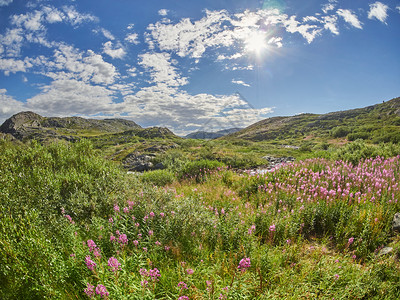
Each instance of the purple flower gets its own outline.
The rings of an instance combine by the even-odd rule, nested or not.
[[[109,270],[113,272],[117,272],[120,269],[121,263],[119,263],[117,259],[113,257],[111,257],[108,261],[108,265],[110,268]]]
[[[153,234],[153,230],[149,230],[148,232],[149,236],[152,236]]]
[[[75,223],[72,219],[70,215],[64,215],[64,217],[68,219],[71,224],[75,224]]]
[[[177,299],[180,300],[189,300],[189,297],[187,296],[181,296]]]
[[[93,240],[88,240],[87,243],[88,248],[89,246],[89,251],[92,252],[97,246]]]
[[[99,295],[101,296],[99,297],[104,297],[104,298],[108,297],[109,293],[104,285],[99,284],[98,286],[97,284],[96,290],[96,294]]]
[[[140,241],[134,240],[133,243],[136,247],[138,246],[139,242]]]
[[[250,258],[243,258],[239,263],[238,268],[239,270],[244,271],[249,268],[250,268],[251,264],[251,262]]]
[[[94,286],[88,283],[87,282],[87,287],[88,288],[84,289],[84,291],[89,298],[92,298],[93,297],[95,292],[94,291]]]
[[[181,281],[182,282],[179,282],[177,286],[182,290],[184,289],[188,289],[187,284],[185,282]]]
[[[352,238],[349,238],[348,243],[350,246],[354,241],[354,237],[350,237]]]
[[[272,224],[269,228],[270,232],[272,232],[276,231],[276,227],[275,224]]]
[[[86,256],[85,261],[86,264],[89,270],[93,271],[96,266],[96,264],[93,260],[92,261],[90,256]]]
[[[119,206],[116,204],[114,206],[114,210],[115,212],[119,212],[120,210]]]
[[[123,210],[123,212],[127,214],[128,212],[129,214],[129,208],[128,207],[124,207]]]
[[[97,258],[97,257],[101,257],[101,254],[99,249],[97,248],[96,247],[93,251],[93,255]]]
[[[188,269],[186,270],[187,274],[192,275],[194,272],[194,270],[192,269]]]
[[[338,280],[340,276],[337,274],[334,275],[336,281],[337,280]]]
[[[128,244],[128,240],[126,234],[121,234],[118,239],[120,244],[124,245]]]

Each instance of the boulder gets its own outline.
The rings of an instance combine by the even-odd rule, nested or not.
[[[392,230],[395,232],[400,232],[400,213],[396,213],[393,218],[392,225]]]

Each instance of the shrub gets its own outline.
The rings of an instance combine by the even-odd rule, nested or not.
[[[150,183],[156,186],[165,186],[165,185],[173,183],[175,179],[175,177],[173,173],[167,170],[153,170],[155,171],[151,171],[143,173],[140,177],[143,182]]]

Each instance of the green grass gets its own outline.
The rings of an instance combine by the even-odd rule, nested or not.
[[[228,169],[217,160],[237,153],[237,144],[213,142],[206,148],[203,141],[189,141],[179,149],[170,149],[159,157],[168,166],[167,170],[145,173],[140,176],[128,175],[117,165],[102,158],[103,153],[98,151],[87,141],[72,143],[56,143],[45,146],[37,143],[19,144],[0,142],[0,219],[0,299],[87,299],[84,289],[104,285],[111,299],[177,299],[182,296],[194,299],[398,299],[400,295],[400,238],[391,232],[391,223],[394,213],[399,211],[400,158],[396,156],[397,146],[390,144],[379,147],[360,141],[340,149],[320,150],[328,157],[300,161],[263,175],[253,175]],[[252,143],[245,145],[258,155],[276,146]],[[377,255],[382,246],[393,246],[393,252],[385,256]],[[113,257],[120,263],[118,270],[111,271],[109,260]],[[238,268],[243,258],[249,258],[252,264],[242,270]],[[159,271],[160,277],[151,277],[148,270]],[[300,155],[310,156],[318,154],[313,149]],[[86,265],[91,261],[97,264],[91,271]],[[377,154],[383,156],[375,159],[364,159]]]

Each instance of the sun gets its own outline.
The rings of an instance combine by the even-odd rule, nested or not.
[[[245,51],[251,53],[261,54],[267,47],[266,36],[264,32],[256,31],[250,34],[244,41],[245,45]]]

